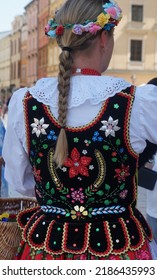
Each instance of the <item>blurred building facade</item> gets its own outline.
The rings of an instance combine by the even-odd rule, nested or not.
[[[27,52],[28,44],[27,46],[28,36],[28,27],[26,19],[26,13],[24,13],[23,18],[23,23],[21,29],[21,63],[20,68],[21,66],[20,75],[20,87],[25,87],[27,84],[27,78],[28,74],[27,70],[28,62]]]
[[[23,23],[23,15],[17,15],[12,23],[12,27],[11,44],[11,89],[18,88],[22,85],[20,85],[21,67],[21,30]]]
[[[47,75],[48,77],[55,76],[57,75],[58,69],[58,65],[59,61],[58,59],[60,52],[60,50],[57,45],[56,40],[54,40],[50,38],[49,40],[48,51],[48,58],[47,71]],[[56,14],[55,13],[61,6],[65,1],[66,0],[60,0],[56,1],[54,0],[50,0],[50,7],[49,14],[49,18],[54,18],[52,17]]]
[[[56,11],[66,0],[33,0],[23,9],[25,10],[24,15],[18,16],[14,19],[11,32],[11,35],[4,32],[2,37],[0,36],[0,86],[1,92],[6,88],[17,88],[20,86],[30,86],[34,84],[36,80],[42,77],[46,77],[56,76],[58,71],[58,58],[60,51],[56,43],[56,40],[51,39],[44,35],[44,28],[49,18],[52,18]],[[117,0],[123,11],[123,18],[119,25],[115,29],[115,46],[112,58],[108,69],[105,74],[122,77],[136,85],[147,83],[147,81],[156,76],[157,64],[157,1],[151,0]],[[8,59],[4,66],[4,52]],[[4,41],[7,42],[7,47],[3,49]],[[7,68],[4,73],[3,69]],[[4,79],[6,80],[4,84]]]
[[[5,102],[5,98],[7,98],[10,92],[11,76],[10,77],[11,71],[11,31],[7,31],[5,32],[1,32],[0,35],[0,90],[1,94],[0,99],[0,103],[4,103]]]
[[[26,19],[28,31],[27,44],[27,56],[28,60],[27,65],[27,85],[30,86],[34,84],[37,80],[38,76],[38,7],[39,1],[37,0],[33,0],[25,7],[26,15]]]
[[[49,17],[50,1],[48,0],[38,0],[38,40],[38,79],[47,76],[47,72],[48,56],[48,47],[49,39],[46,35],[45,37],[44,29],[48,21]]]
[[[147,83],[153,77],[157,76],[157,1],[151,0],[117,0],[123,11],[123,18],[118,27],[115,28],[115,45],[114,54],[111,61],[109,70],[109,74],[122,77],[136,85]]]

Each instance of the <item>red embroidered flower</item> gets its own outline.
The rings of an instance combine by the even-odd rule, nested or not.
[[[80,154],[76,148],[74,148],[71,153],[71,158],[67,158],[64,163],[65,166],[70,168],[69,171],[69,177],[72,178],[78,175],[79,174],[83,175],[88,177],[89,175],[87,166],[89,165],[92,159],[91,157],[83,156],[81,158]]]
[[[118,177],[118,181],[121,182],[121,181],[125,181],[125,178],[131,174],[127,171],[129,171],[129,166],[124,166],[124,164],[122,164],[121,167],[121,169],[115,169],[116,173],[117,173],[114,177],[114,178]]]
[[[39,157],[43,157],[43,153],[40,152],[38,153]]]
[[[42,177],[40,175],[41,171],[36,169],[35,165],[33,168],[33,173],[35,178],[37,182],[41,182]]]
[[[117,156],[117,152],[112,152],[112,156],[115,157]]]
[[[56,35],[62,35],[64,30],[64,27],[61,25],[57,27],[56,30]]]

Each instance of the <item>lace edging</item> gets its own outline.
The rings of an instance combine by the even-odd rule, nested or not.
[[[71,78],[71,84],[70,88],[68,104],[68,108],[76,107],[82,104],[88,100],[94,105],[98,104],[103,101],[128,87],[132,85],[124,80],[119,78],[106,76],[75,76]],[[28,89],[30,93],[36,100],[45,104],[52,107],[58,107],[58,95],[57,82],[57,78],[43,78],[38,81],[35,86]]]

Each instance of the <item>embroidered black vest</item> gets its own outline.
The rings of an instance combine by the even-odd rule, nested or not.
[[[110,254],[120,254],[130,250],[134,250],[142,246],[145,239],[145,235],[151,239],[151,233],[143,217],[136,208],[136,198],[137,192],[136,177],[136,173],[138,161],[138,156],[133,150],[130,144],[129,133],[130,117],[134,96],[134,86],[119,93],[105,101],[98,115],[89,124],[76,128],[70,127],[66,127],[66,131],[69,147],[69,153],[68,157],[61,168],[57,168],[53,160],[54,151],[57,139],[60,129],[58,122],[51,113],[49,107],[39,102],[31,96],[28,91],[24,99],[24,106],[26,125],[27,141],[30,161],[36,182],[35,191],[39,207],[38,207],[21,212],[18,217],[19,224],[23,230],[23,237],[33,248],[42,249],[51,254],[60,254],[64,252],[77,253],[82,253],[87,250],[91,253],[98,256],[106,256]]]

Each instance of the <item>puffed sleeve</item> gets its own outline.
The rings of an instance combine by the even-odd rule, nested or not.
[[[5,177],[8,183],[8,191],[9,197],[34,197],[34,189],[35,183],[34,178],[32,173],[32,169],[29,161],[27,152],[26,147],[26,140],[24,122],[23,106],[22,101],[25,94],[27,90],[26,88],[22,88],[15,92],[12,97],[9,104],[8,117],[8,121],[4,141],[2,154],[5,162]]]
[[[141,94],[140,97],[140,113],[139,111],[142,127],[141,125],[141,130],[142,136],[151,142],[157,144],[157,113],[156,115],[157,109],[157,86],[151,85],[146,85],[140,88],[143,89]]]
[[[157,109],[157,86],[151,85],[145,85],[136,88],[134,104],[133,105],[131,116],[130,133],[132,145],[134,149],[137,153],[141,153],[144,149],[146,146],[146,140],[150,141],[152,143],[157,144],[157,113],[156,115]]]

